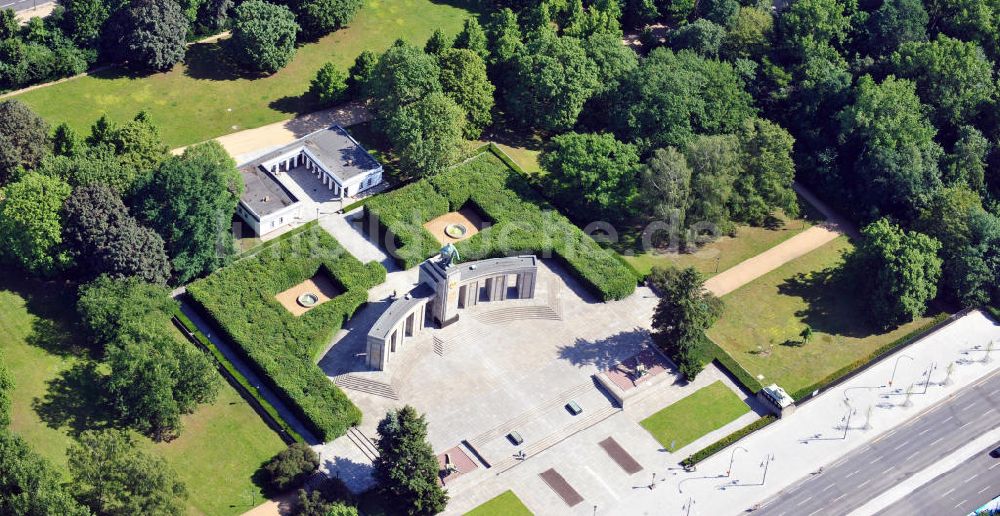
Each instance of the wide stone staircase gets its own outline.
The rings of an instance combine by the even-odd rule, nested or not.
[[[550,434],[539,440],[529,443],[521,448],[524,454],[522,459],[512,455],[493,464],[493,470],[498,475],[517,466],[526,459],[552,447],[575,434],[593,426],[623,410],[616,406],[609,406],[589,414],[568,426]]]
[[[350,427],[347,431],[346,435],[351,442],[361,451],[368,460],[373,461],[377,458],[379,454],[377,448],[373,442],[358,429],[355,427]]]
[[[476,313],[473,316],[476,320],[485,324],[495,325],[520,320],[538,319],[543,320],[560,320],[563,318],[554,309],[547,305],[527,305],[523,306],[509,306]]]
[[[389,383],[359,376],[349,373],[333,377],[334,384],[342,388],[349,389],[395,400],[399,399],[398,394],[393,386]]]

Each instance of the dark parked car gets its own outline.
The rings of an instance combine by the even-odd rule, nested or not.
[[[571,400],[570,402],[565,405],[566,409],[570,414],[575,416],[580,414],[583,410],[576,402]]]
[[[994,458],[1000,458],[1000,447],[997,447],[990,452],[989,455]]]

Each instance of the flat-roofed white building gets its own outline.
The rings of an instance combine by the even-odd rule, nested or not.
[[[302,202],[278,180],[287,172],[300,167],[317,178],[323,186],[330,191],[333,199],[353,198],[382,183],[383,167],[342,127],[335,125],[309,134],[240,166],[245,188],[237,213],[261,236],[278,229],[302,215]]]

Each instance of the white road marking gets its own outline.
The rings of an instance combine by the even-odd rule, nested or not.
[[[824,492],[834,487],[836,485],[831,483],[832,484],[828,484],[822,491]]]
[[[943,419],[943,423],[947,423],[947,422],[952,420],[953,418],[953,416],[950,416],[944,420]]]
[[[874,464],[880,461],[883,457],[884,456],[880,456],[870,462],[870,464]]]
[[[909,440],[907,440],[905,441],[893,449],[894,451],[899,449],[905,446],[909,443]]]
[[[882,475],[884,475],[889,472],[893,469],[893,466],[891,466],[887,468],[882,472]]]
[[[946,496],[955,491],[956,488],[953,488],[949,490],[942,494],[942,496]]]
[[[858,473],[861,470],[856,470],[851,473],[846,475],[845,474],[845,478],[848,478]],[[999,462],[998,464],[1000,464]]]
[[[968,410],[968,409],[973,407],[977,405],[977,404],[978,403],[974,402],[962,408],[962,411]]]
[[[814,511],[807,516],[812,516],[825,509],[826,508],[821,508]]]
[[[967,499],[963,500],[954,506],[954,508],[958,508],[959,507],[967,502]]]
[[[994,469],[995,467],[1000,466],[1000,462],[996,462],[998,463],[995,463],[988,468],[990,470]]]
[[[843,494],[833,500],[833,502],[839,501],[839,500],[843,498],[848,494],[846,493]]]
[[[812,499],[812,496],[811,496],[809,497],[808,497],[797,504],[796,505],[796,506],[800,506],[808,502]]]
[[[917,434],[919,435],[923,435],[932,430],[933,428],[934,427],[930,427]]]
[[[941,437],[931,443],[930,446],[932,446],[936,444],[944,439],[944,437]]]
[[[994,395],[1000,392],[1000,388],[996,389],[995,389],[990,392],[990,395]]]
[[[871,480],[872,479],[867,479],[869,480],[866,480],[860,484],[859,483],[858,488],[860,488],[864,486],[870,482]]]
[[[978,492],[977,494],[981,494],[989,489],[990,489],[991,486],[988,485]]]
[[[910,454],[905,460],[907,461],[916,455],[920,453],[920,451],[919,450]]]
[[[963,424],[959,427],[960,429],[966,427],[964,426],[968,426],[973,421],[970,421]]]
[[[978,477],[978,473],[977,473],[968,478],[965,482],[969,482],[969,481],[973,480]]]

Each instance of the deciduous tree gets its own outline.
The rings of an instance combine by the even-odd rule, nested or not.
[[[165,242],[177,282],[182,284],[200,275],[206,274],[227,263],[235,252],[231,230],[231,221],[243,187],[242,180],[231,157],[217,142],[208,142],[186,148],[182,156],[172,157],[164,161],[135,198],[139,218],[159,233]]]
[[[320,459],[317,453],[305,443],[295,443],[280,452],[264,465],[263,469],[267,477],[268,486],[275,494],[300,487],[307,479],[320,466]]]
[[[795,167],[792,157],[792,148],[795,140],[788,132],[776,124],[764,119],[755,118],[746,121],[738,136],[741,146],[743,170],[734,183],[733,196],[730,201],[731,214],[735,220],[761,226],[774,210],[781,210],[786,214],[793,217],[798,215],[798,207],[797,198],[792,186],[795,174]]]
[[[494,86],[488,79],[485,62],[473,51],[465,49],[446,49],[441,52],[439,58],[441,73],[440,80],[445,94],[456,102],[466,113],[464,136],[469,139],[474,139],[479,137],[483,129],[492,123],[491,111],[494,103]]]
[[[342,27],[349,23],[363,4],[363,0],[288,0],[288,5],[295,14],[296,19],[302,28],[302,37],[309,39],[316,39]]]
[[[380,57],[370,84],[376,112],[380,117],[388,117],[401,107],[427,97],[430,93],[441,92],[440,71],[436,58],[409,44],[393,45]]]
[[[621,221],[628,218],[635,191],[635,181],[639,166],[639,158],[634,146],[618,141],[610,134],[582,134],[571,132],[554,137],[540,157],[539,162],[548,173],[545,177],[546,188],[552,197],[577,220],[588,222],[596,220]]]
[[[72,444],[67,451],[69,468],[74,479],[74,488],[79,499],[97,514],[143,514],[158,515],[177,514],[183,512],[186,489],[167,463],[161,458],[140,449],[138,444],[126,431],[113,429],[99,431],[89,430],[82,433],[78,441]]]
[[[684,155],[672,146],[661,149],[655,149],[641,170],[638,197],[638,203],[647,218],[666,222],[673,225],[675,231],[684,227],[686,210],[688,205],[690,192],[692,171]]]
[[[19,436],[9,431],[0,429],[0,504],[0,514],[32,515],[55,514],[70,516],[88,516],[90,511],[75,501],[73,496],[63,484],[63,475],[57,470],[43,457],[36,452]]]
[[[940,278],[942,262],[937,254],[942,246],[938,241],[924,234],[904,230],[885,219],[880,219],[862,229],[862,238],[860,244],[849,258],[849,268],[858,280],[854,282],[861,291],[861,299],[866,301],[872,322],[884,328],[890,328],[910,321],[924,312],[928,302],[937,295],[937,283]]]
[[[183,60],[186,50],[186,36],[189,29],[189,21],[179,5],[174,0],[136,0],[112,15],[109,25],[110,29],[105,31],[104,50],[106,56],[113,61],[124,62],[133,68],[159,70],[166,70]]]
[[[309,92],[318,99],[323,106],[331,106],[343,99],[347,91],[347,82],[348,76],[335,65],[331,61],[321,67],[314,78],[311,82]]]
[[[63,204],[70,194],[70,186],[60,179],[31,171],[18,181],[7,186],[0,193],[0,247],[0,254],[33,274],[46,275],[56,272],[70,264],[70,258],[62,247],[62,219],[60,215]]]
[[[408,172],[418,176],[430,175],[439,172],[457,159],[461,151],[466,114],[452,99],[440,92],[434,92],[421,99],[398,108],[387,121],[386,132],[393,147],[399,155],[402,167]]]
[[[269,3],[262,0],[248,0],[235,8],[231,43],[236,59],[248,70],[269,74],[276,72],[288,64],[295,55],[295,45],[299,27],[294,14],[287,7]]]
[[[50,151],[49,128],[48,124],[23,103],[18,100],[5,100],[0,103],[0,187],[12,180],[18,168],[34,169]]]
[[[487,44],[487,38],[484,30],[475,17],[471,17],[464,20],[463,28],[456,37],[454,44],[454,48],[471,50],[478,55],[486,62],[490,58],[490,53]]]

